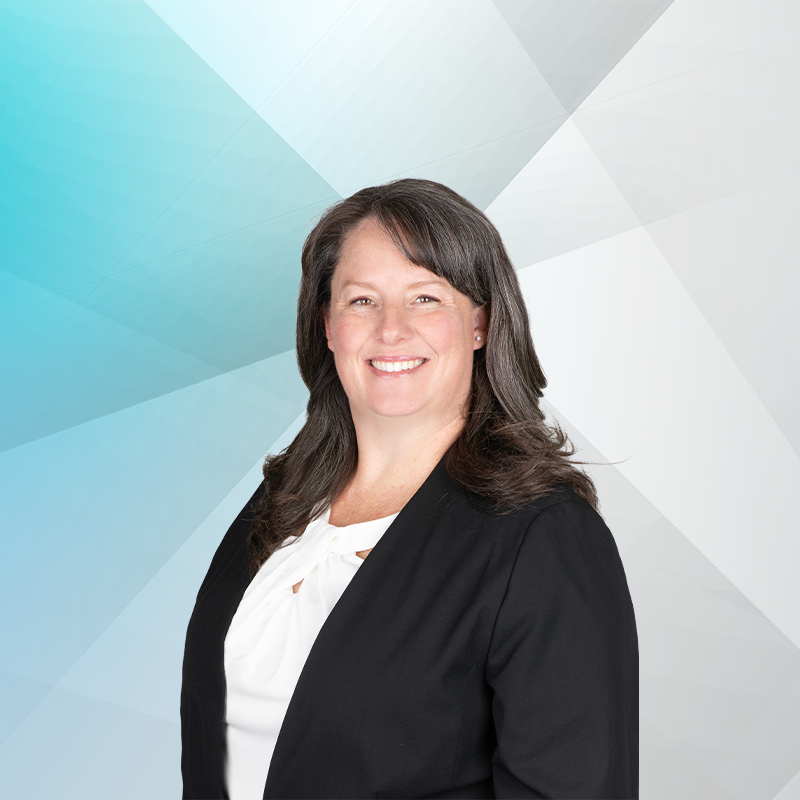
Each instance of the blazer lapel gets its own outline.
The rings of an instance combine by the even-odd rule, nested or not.
[[[287,761],[292,761],[303,748],[309,712],[324,705],[318,701],[328,692],[337,691],[337,687],[331,683],[342,669],[347,670],[343,662],[342,633],[357,624],[364,625],[364,615],[368,613],[373,630],[390,615],[391,608],[386,608],[383,589],[404,578],[395,568],[397,562],[422,549],[427,526],[419,524],[420,520],[446,512],[455,494],[463,491],[446,473],[444,456],[425,481],[394,520],[356,573],[324,623],[307,658],[286,713],[276,744],[266,781],[264,797],[284,797],[281,787],[286,779],[291,780],[291,767],[287,770]],[[351,658],[359,654],[346,654]]]

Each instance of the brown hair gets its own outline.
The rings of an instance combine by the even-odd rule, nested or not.
[[[448,187],[428,180],[405,179],[362,190],[327,209],[304,243],[296,330],[298,366],[310,393],[305,424],[292,443],[280,454],[268,456],[264,466],[265,488],[256,507],[249,541],[252,572],[288,537],[297,534],[344,490],[354,473],[357,461],[357,442],[348,402],[325,338],[323,310],[330,301],[332,278],[345,237],[366,218],[375,218],[409,261],[443,278],[478,305],[486,305],[490,320],[485,347],[474,352],[471,395],[465,425],[446,455],[446,470],[457,483],[486,502],[499,514],[550,492],[558,484],[566,485],[596,508],[598,504],[593,481],[568,458],[576,451],[559,425],[547,425],[538,403],[547,382],[533,347],[526,308],[515,272],[496,228],[481,211]]]

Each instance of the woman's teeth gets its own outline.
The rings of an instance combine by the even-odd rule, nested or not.
[[[373,367],[381,371],[388,372],[394,372],[412,369],[418,367],[426,360],[424,358],[411,361],[391,362],[386,362],[371,360],[370,363]]]

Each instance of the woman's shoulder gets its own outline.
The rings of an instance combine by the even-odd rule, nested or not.
[[[524,509],[527,525],[520,539],[513,570],[517,580],[525,584],[534,583],[558,594],[570,589],[585,597],[601,595],[607,598],[613,595],[627,608],[630,602],[625,571],[614,536],[598,510],[569,487],[560,486],[557,490],[528,504]]]
[[[523,510],[527,524],[525,539],[539,540],[543,543],[552,540],[552,545],[582,551],[608,551],[618,558],[618,552],[613,535],[602,516],[596,508],[569,486],[559,484],[553,491],[530,502]]]
[[[591,563],[600,568],[610,568],[619,573],[622,567],[616,542],[612,533],[598,510],[568,485],[558,484],[546,493],[510,510],[492,508],[488,503],[469,498],[474,513],[481,517],[483,529],[505,539],[510,536],[514,541],[512,558],[516,561],[528,562],[535,567],[544,563],[556,564]]]
[[[599,514],[576,490],[565,484],[559,483],[554,486],[546,493],[528,502],[524,508],[532,520],[537,517],[548,509],[552,509],[557,506],[566,505],[568,509],[575,511],[582,509],[593,514],[598,518],[602,519]]]
[[[204,580],[200,587],[199,594],[203,594],[222,572],[229,569],[233,566],[237,574],[244,574],[248,569],[248,546],[250,531],[250,526],[254,515],[256,506],[264,490],[263,480],[236,517],[231,523],[215,552]]]
[[[475,512],[503,527],[511,525],[529,528],[545,525],[558,519],[571,521],[583,527],[605,528],[605,523],[599,512],[573,489],[565,484],[557,484],[544,493],[524,502],[506,506],[494,505],[487,500],[469,492],[464,492],[465,499]]]
[[[250,498],[230,525],[219,547],[219,551],[225,552],[230,549],[240,549],[243,541],[246,542],[249,536],[250,525],[255,515],[257,505],[264,491],[265,483],[263,479]]]

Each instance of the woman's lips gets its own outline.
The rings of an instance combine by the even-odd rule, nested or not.
[[[410,372],[416,369],[426,362],[427,358],[417,358],[413,359],[405,359],[401,360],[397,359],[388,360],[374,359],[370,359],[368,362],[373,369],[385,374],[392,374],[404,372]]]

